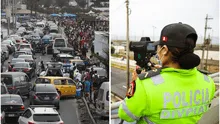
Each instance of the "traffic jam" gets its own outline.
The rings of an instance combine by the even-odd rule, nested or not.
[[[80,21],[72,20],[68,18],[60,18],[42,17],[37,19],[33,19],[22,23],[15,32],[1,40],[1,124],[65,124],[73,124],[79,122],[81,117],[77,117],[79,108],[74,108],[77,104],[76,100],[85,97],[88,103],[94,104],[97,113],[108,117],[109,106],[108,104],[109,96],[108,86],[109,84],[108,73],[99,60],[93,56],[90,50],[92,42],[95,36],[94,29],[81,20]],[[75,41],[71,40],[74,36]]]

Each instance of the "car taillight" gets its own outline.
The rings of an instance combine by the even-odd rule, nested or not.
[[[22,71],[27,72],[31,69],[26,68]]]
[[[30,122],[29,120],[28,124],[36,124],[34,122]]]
[[[64,124],[64,122],[60,122],[59,124]]]
[[[19,43],[20,41],[21,40],[16,40],[16,43]]]
[[[59,99],[60,97],[60,95],[58,93],[56,97],[55,98],[55,99]]]
[[[22,105],[20,109],[23,110],[26,108]]]
[[[14,87],[8,87],[9,90],[13,90],[17,88],[13,86]]]
[[[13,72],[17,71],[13,68],[12,67],[12,72]]]
[[[35,95],[34,94],[34,99],[38,99],[39,98]]]

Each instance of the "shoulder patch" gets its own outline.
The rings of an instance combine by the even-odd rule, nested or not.
[[[153,69],[155,70],[151,70],[147,72],[139,74],[138,77],[140,80],[144,80],[144,79],[152,77],[160,74],[161,70],[162,69]]]

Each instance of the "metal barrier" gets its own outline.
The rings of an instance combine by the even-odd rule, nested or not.
[[[117,122],[117,124],[121,123],[121,122],[118,116],[118,109],[122,101],[117,102],[113,103],[111,105],[111,118],[113,123],[111,124],[116,124]],[[215,73],[208,75],[212,78],[214,78],[219,77],[219,72]],[[216,83],[218,86],[219,82],[219,78],[218,79],[213,81],[215,81],[215,85]],[[215,93],[215,95],[218,95],[219,91],[218,89]],[[132,123],[125,122],[125,123],[122,123],[124,124],[126,123],[127,124],[134,124]]]

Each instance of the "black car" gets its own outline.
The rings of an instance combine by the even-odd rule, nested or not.
[[[20,115],[24,112],[25,108],[24,104],[23,103],[22,99],[19,95],[11,94],[4,94],[2,95],[1,96],[1,111],[4,111],[5,112],[5,116],[6,122],[7,124],[7,121],[15,118],[16,119],[15,122],[17,122]]]
[[[54,85],[52,84],[37,84],[31,89],[29,99],[30,97],[30,104],[33,105],[53,105],[58,109],[59,109],[59,105],[60,97]]]
[[[32,85],[29,78],[26,73],[20,72],[5,72],[1,73],[1,82],[5,84],[8,89],[8,91],[10,94],[14,94],[25,95],[29,96],[29,90],[32,86]]]
[[[12,70],[14,72],[22,72],[26,73],[29,77],[31,80],[34,76],[35,78],[35,69],[31,67],[29,62],[16,62],[18,63],[14,63]]]

